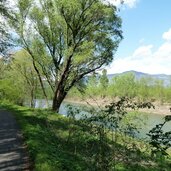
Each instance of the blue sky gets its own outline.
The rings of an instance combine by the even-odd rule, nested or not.
[[[171,0],[125,0],[125,5],[121,7],[119,14],[124,22],[122,27],[124,39],[121,43],[115,56],[115,59],[108,70],[108,73],[117,73],[129,70],[135,70],[148,73],[155,74],[163,73],[166,74],[171,74],[171,13]],[[118,0],[108,0],[112,3],[118,5]]]

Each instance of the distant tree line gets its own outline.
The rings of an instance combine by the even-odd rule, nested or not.
[[[80,91],[81,88],[75,87],[72,90],[69,96],[70,97],[83,97],[88,98],[91,96],[99,98],[109,98],[124,97],[135,98],[136,100],[143,101],[147,101],[147,100],[152,102],[154,101],[158,101],[162,103],[165,102],[170,102],[171,98],[171,81],[170,79],[170,84],[166,85],[164,84],[163,80],[156,79],[151,77],[143,77],[139,79],[136,78],[134,73],[128,73],[121,75],[115,76],[110,80],[108,79],[106,70],[103,70],[102,74],[101,75],[93,73],[92,75],[88,77],[86,81],[83,81],[84,83],[83,91]]]

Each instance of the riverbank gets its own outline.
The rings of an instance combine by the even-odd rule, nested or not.
[[[111,103],[114,101],[119,100],[117,99],[101,98],[82,99],[76,98],[67,98],[64,100],[66,103],[70,103],[74,104],[90,106],[102,108]],[[162,104],[159,102],[155,102],[151,103],[155,106],[155,108],[147,109],[139,109],[140,112],[144,113],[160,115],[164,116],[169,115],[171,115],[171,104],[165,103],[166,104]]]
[[[90,170],[94,171],[99,170],[98,160],[101,153],[98,153],[102,147],[105,149],[103,156],[107,158],[100,158],[100,160],[105,161],[105,165],[107,162],[111,168],[115,167],[115,170],[122,171],[160,171],[163,166],[161,164],[165,165],[165,170],[169,171],[169,160],[163,160],[161,161],[156,158],[150,156],[149,150],[149,145],[142,141],[118,134],[117,135],[117,142],[113,140],[112,136],[109,132],[105,138],[103,146],[99,146],[100,140],[96,131],[94,132],[95,127],[92,128],[89,124],[75,120],[63,116],[44,109],[31,109],[29,108],[5,104],[0,106],[0,108],[5,108],[9,110],[14,114],[21,129],[24,137],[25,142],[28,148],[30,157],[32,160],[35,171],[51,171],[55,170],[62,171],[79,171]],[[114,154],[115,159],[113,162],[113,155]]]

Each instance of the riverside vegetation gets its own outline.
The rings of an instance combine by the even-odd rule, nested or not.
[[[166,85],[163,80],[157,79],[149,76],[138,78],[136,78],[135,74],[131,71],[124,74],[113,76],[113,78],[108,79],[107,71],[103,70],[102,74],[94,73],[81,82],[76,85],[70,92],[68,98],[83,99],[91,99],[92,97],[97,100],[98,99],[102,99],[104,98],[114,100],[119,97],[128,97],[136,100],[137,101],[142,101],[157,102],[161,104],[167,103],[170,104],[171,99],[171,79],[170,77],[170,82]]]
[[[170,132],[162,133],[162,127],[165,123],[170,121],[170,116],[165,117],[165,122],[158,125],[149,132],[149,141],[141,140],[136,139],[136,133],[138,130],[136,124],[129,117],[130,114],[126,111],[127,107],[138,111],[138,108],[153,107],[150,103],[139,103],[131,102],[128,98],[124,98],[110,105],[103,110],[88,109],[92,116],[83,116],[80,120],[76,120],[75,117],[80,111],[77,109],[69,106],[68,118],[48,110],[34,109],[13,105],[5,102],[1,102],[1,107],[6,108],[14,113],[21,128],[24,136],[25,142],[28,148],[30,156],[34,169],[44,171],[44,170],[51,171],[55,170],[64,171],[81,171],[85,170],[90,171],[157,171],[165,170],[163,171],[169,171],[171,166],[171,160],[169,148],[170,148]]]

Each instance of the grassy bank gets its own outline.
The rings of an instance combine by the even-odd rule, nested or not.
[[[37,171],[95,171],[99,170],[98,168],[97,161],[98,153],[101,148],[99,148],[99,142],[97,134],[92,132],[92,127],[80,121],[76,121],[70,118],[63,117],[63,116],[52,112],[48,110],[33,109],[11,105],[1,104],[1,108],[6,108],[14,113],[23,133],[25,139],[25,143],[27,144],[31,160],[32,160],[34,169]],[[143,152],[140,150],[125,149],[126,147],[122,141],[122,143],[112,144],[110,136],[106,137],[106,144],[104,144],[104,155],[109,157],[106,162],[112,160],[111,155],[116,155],[115,162],[110,164],[110,170],[127,171],[161,171],[161,168],[167,171],[169,171],[169,164],[167,160],[160,160],[150,157],[147,152]],[[104,167],[104,171],[107,171]],[[127,139],[128,141],[132,141]]]

